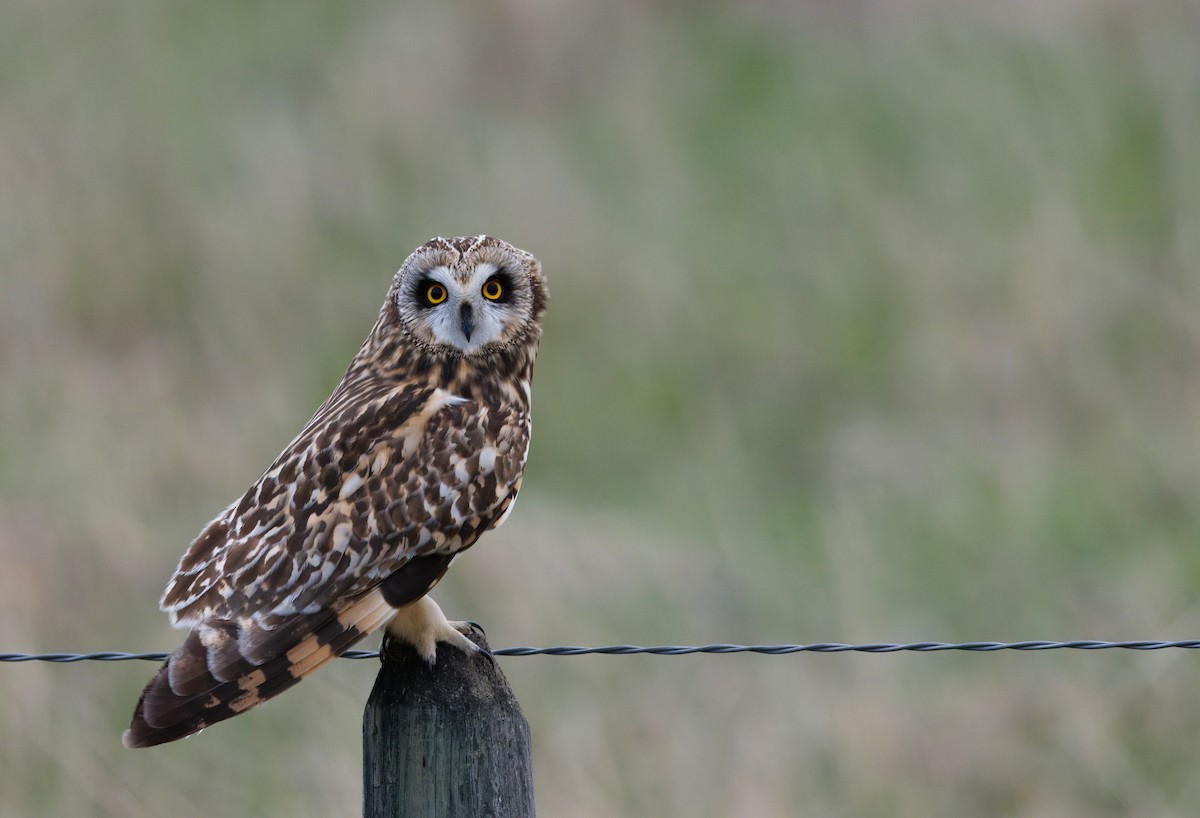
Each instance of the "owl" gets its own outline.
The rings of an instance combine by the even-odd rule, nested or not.
[[[477,237],[432,240],[412,252],[396,274],[376,323],[331,396],[250,489],[205,527],[182,558],[159,603],[174,625],[190,632],[144,689],[123,740],[127,747],[147,747],[179,739],[245,711],[281,693],[383,625],[433,664],[439,642],[467,652],[478,650],[461,623],[450,622],[428,595],[456,556],[509,516],[521,484],[531,431],[531,379],[548,291],[537,259],[497,238]]]

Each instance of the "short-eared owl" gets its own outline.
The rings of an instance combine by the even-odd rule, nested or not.
[[[478,649],[427,595],[456,556],[508,516],[520,487],[530,434],[530,384],[547,294],[539,263],[529,254],[498,239],[479,237],[432,240],[414,251],[397,272],[376,323],[331,396],[253,486],[206,527],[184,555],[160,602],[173,624],[191,631],[145,688],[123,742],[130,747],[151,746],[182,738],[276,696],[386,623],[391,634],[410,643],[432,664],[438,641],[469,651]]]

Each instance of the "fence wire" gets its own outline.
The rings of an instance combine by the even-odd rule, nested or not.
[[[496,656],[528,656],[626,655],[645,654],[667,656],[698,654],[724,654],[747,653],[766,655],[781,655],[799,653],[888,653],[911,652],[923,653],[953,651],[973,652],[1122,649],[1127,650],[1200,649],[1200,640],[1144,640],[1122,641],[1075,640],[1069,641],[868,643],[862,644],[828,643],[761,645],[715,644],[693,646],[685,645],[648,646],[629,645],[536,647],[520,646],[495,649],[491,653]],[[87,661],[164,661],[170,654],[161,652],[137,653],[108,651],[88,653],[0,653],[0,662],[32,662],[72,663]],[[353,659],[379,658],[379,651],[352,650],[342,654],[342,658]]]

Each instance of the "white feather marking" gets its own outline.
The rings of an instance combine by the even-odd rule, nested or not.
[[[320,584],[324,584],[328,582],[332,575],[336,567],[335,562],[331,560],[326,562],[322,567],[319,580]]]
[[[446,406],[454,406],[468,402],[469,399],[449,392],[439,388],[434,391],[426,405],[422,415],[431,416]]]
[[[382,472],[389,462],[390,454],[390,449],[382,448],[376,456],[372,464],[371,469],[371,474],[378,474]]]
[[[496,450],[490,446],[483,447],[479,454],[479,467],[482,474],[486,474],[493,471],[497,454]]]
[[[345,500],[356,492],[365,482],[363,475],[357,472],[353,472],[345,477],[339,496],[339,500]]]

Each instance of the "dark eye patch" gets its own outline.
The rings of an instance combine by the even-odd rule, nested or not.
[[[485,291],[485,296],[493,303],[506,303],[510,301],[513,289],[513,281],[509,274],[502,267],[486,279],[482,289]],[[486,291],[489,285],[493,282],[500,285],[501,291],[498,297],[487,296]]]
[[[425,276],[418,280],[412,292],[412,300],[421,309],[430,309],[437,304],[431,302],[429,295],[431,287],[439,288],[444,296],[436,303],[440,303],[445,300],[446,288],[441,283],[429,276]]]

